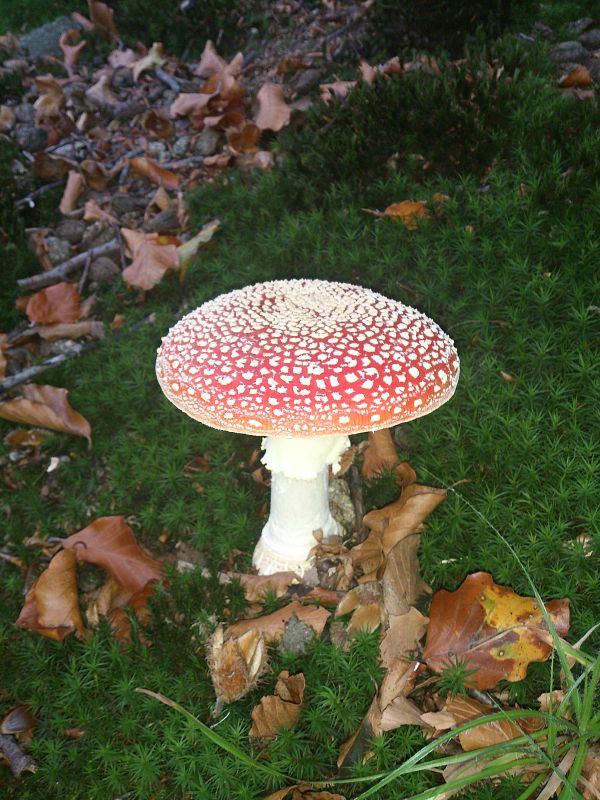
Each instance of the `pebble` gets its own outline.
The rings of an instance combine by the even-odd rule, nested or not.
[[[566,41],[557,44],[551,48],[550,55],[553,60],[560,63],[565,62],[575,62],[580,63],[587,60],[588,56],[588,52],[584,46],[579,42],[575,41]]]
[[[209,156],[214,154],[218,148],[219,144],[219,133],[212,128],[205,128],[198,136],[194,146],[194,154],[202,156]]]
[[[178,219],[176,208],[169,208],[157,214],[148,224],[148,230],[152,232],[165,233],[175,230],[180,227],[180,223]]]
[[[80,220],[68,219],[60,223],[56,229],[56,233],[57,237],[66,241],[71,244],[78,244],[82,239],[86,230],[86,223]]]
[[[113,282],[121,273],[119,266],[110,258],[103,256],[91,261],[89,276],[91,281],[96,283],[105,282]]]
[[[571,35],[577,35],[582,33],[590,28],[595,22],[594,18],[584,17],[571,22],[567,23],[566,28],[566,32]]]
[[[71,246],[69,242],[55,236],[48,236],[46,240],[48,251],[48,257],[52,265],[56,265],[68,260],[71,255]]]
[[[579,38],[580,42],[588,49],[595,50],[600,48],[600,28],[594,28],[583,33]]]
[[[178,158],[182,157],[187,154],[190,143],[190,136],[185,135],[176,139],[172,147],[172,153],[174,157]]]
[[[114,114],[116,118],[125,121],[131,119],[141,113],[145,110],[145,105],[139,101],[133,100],[128,100],[117,104],[114,108]]]
[[[37,152],[44,149],[48,143],[48,135],[44,129],[28,123],[17,126],[16,140],[21,149],[31,152]]]
[[[315,87],[322,79],[322,73],[320,69],[310,68],[300,71],[291,82],[291,88],[300,94],[306,93]]]
[[[23,102],[14,107],[13,110],[17,123],[33,123],[35,112],[33,105]]]
[[[169,153],[167,145],[162,141],[154,141],[149,143],[146,149],[146,154],[153,159],[159,161],[167,161]]]

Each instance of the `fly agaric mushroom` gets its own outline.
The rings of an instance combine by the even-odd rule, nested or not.
[[[321,530],[325,538],[340,531],[328,508],[328,470],[338,471],[340,457],[349,445],[349,434],[381,429],[430,413],[453,395],[459,376],[459,359],[452,340],[433,321],[415,309],[364,288],[348,284],[304,279],[263,283],[230,292],[204,304],[180,320],[163,339],[157,356],[157,378],[167,398],[186,414],[214,428],[262,436],[263,462],[272,473],[270,513],[252,560],[261,575],[289,569],[301,575],[310,567],[309,553],[315,544],[314,531]]]

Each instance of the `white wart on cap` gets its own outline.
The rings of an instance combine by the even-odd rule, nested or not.
[[[186,315],[169,332],[159,348],[156,367],[159,383],[170,402],[193,418],[215,428],[249,434],[289,437],[356,433],[388,427],[431,412],[453,395],[459,377],[459,359],[452,340],[437,324],[417,310],[362,287],[341,283],[305,279],[262,283],[219,296]]]

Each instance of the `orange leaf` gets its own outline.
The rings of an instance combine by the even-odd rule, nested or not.
[[[0,403],[0,418],[82,436],[91,444],[91,428],[88,421],[71,407],[67,400],[68,390],[48,385],[27,384],[23,386],[23,397]]]
[[[468,576],[456,592],[441,590],[434,595],[430,610],[430,617],[423,659],[432,670],[440,672],[456,659],[466,662],[467,668],[478,670],[467,680],[480,689],[493,688],[502,679],[514,682],[525,677],[528,664],[532,661],[545,661],[552,653],[552,638],[536,600],[530,597],[519,597],[512,589],[495,584],[489,573],[479,572]],[[559,634],[562,638],[569,630],[569,600],[552,600],[545,606]]]
[[[68,174],[67,183],[61,200],[59,205],[60,213],[67,214],[74,210],[76,206],[78,198],[84,189],[85,183],[82,175],[76,171],[70,170]]]
[[[69,281],[65,281],[40,290],[30,297],[24,310],[30,321],[42,324],[63,323],[74,323],[80,318],[80,298],[77,285]]]
[[[374,432],[369,432],[368,437],[368,445],[363,452],[362,476],[368,480],[385,470],[390,470],[397,464],[399,460],[396,448],[389,428],[385,428]]]
[[[282,671],[278,677],[274,695],[262,697],[260,702],[253,710],[251,714],[253,722],[248,737],[266,740],[275,738],[281,730],[291,729],[299,719],[305,687],[305,680],[302,672],[290,677],[289,671]]]
[[[102,567],[110,573],[122,587],[132,593],[140,592],[150,581],[160,581],[163,577],[162,566],[142,550],[136,542],[133,532],[122,516],[108,516],[96,519],[82,530],[72,535],[63,541],[63,547],[74,551],[79,561],[92,563]]]
[[[158,163],[145,156],[130,159],[131,169],[151,181],[167,189],[176,189],[179,184],[179,179],[176,174],[163,168]]]
[[[259,105],[258,114],[255,121],[257,127],[261,130],[269,129],[276,132],[280,130],[289,123],[291,115],[292,109],[285,101],[283,91],[281,85],[266,82],[257,93],[257,98]]]
[[[155,589],[155,581],[150,581],[140,590],[134,593],[124,588],[113,576],[109,575],[104,583],[89,599],[86,615],[89,623],[92,627],[98,627],[101,617],[106,617],[110,623],[116,639],[122,642],[129,642],[131,638],[131,628],[128,616],[124,613],[127,608],[131,608],[140,622],[144,623],[148,621],[149,617],[148,601]]]
[[[241,128],[227,131],[227,141],[231,148],[238,153],[248,153],[257,151],[257,142],[260,136],[260,129],[253,123],[247,123]]]
[[[27,628],[57,641],[61,640],[74,631],[82,638],[85,633],[79,607],[75,569],[75,557],[73,553],[63,550],[54,556],[48,567],[40,576],[27,594],[25,604],[16,622],[20,627]]]
[[[579,88],[588,86],[593,83],[593,81],[588,70],[583,65],[579,64],[563,76],[558,81],[558,86],[562,88]]]
[[[162,114],[154,109],[150,109],[143,114],[141,121],[142,126],[147,133],[150,133],[159,138],[165,139],[170,138],[173,134],[175,129],[173,123]]]
[[[107,38],[111,38],[115,40],[120,40],[120,36],[115,26],[113,18],[114,14],[113,9],[104,3],[97,0],[88,0],[88,10],[89,16],[95,27],[99,32]]]
[[[145,290],[149,290],[158,283],[169,270],[176,270],[179,266],[178,248],[172,244],[161,244],[156,233],[149,234],[123,228],[121,232],[134,261],[122,273],[123,280],[130,285]]]
[[[430,213],[427,208],[425,201],[414,201],[406,200],[401,202],[392,204],[385,209],[383,214],[394,219],[398,219],[410,230],[417,230],[417,219],[425,219],[430,217]]]

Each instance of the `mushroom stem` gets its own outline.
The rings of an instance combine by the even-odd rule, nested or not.
[[[253,557],[253,563],[260,574],[270,574],[280,571],[293,571],[301,576],[311,565],[309,553],[316,543],[314,531],[321,530],[325,538],[339,532],[338,524],[331,515],[328,498],[328,474],[330,464],[334,473],[339,470],[339,458],[349,445],[348,437],[343,435],[305,438],[265,437],[262,444],[265,454],[262,461],[272,473],[270,517],[264,527]]]

